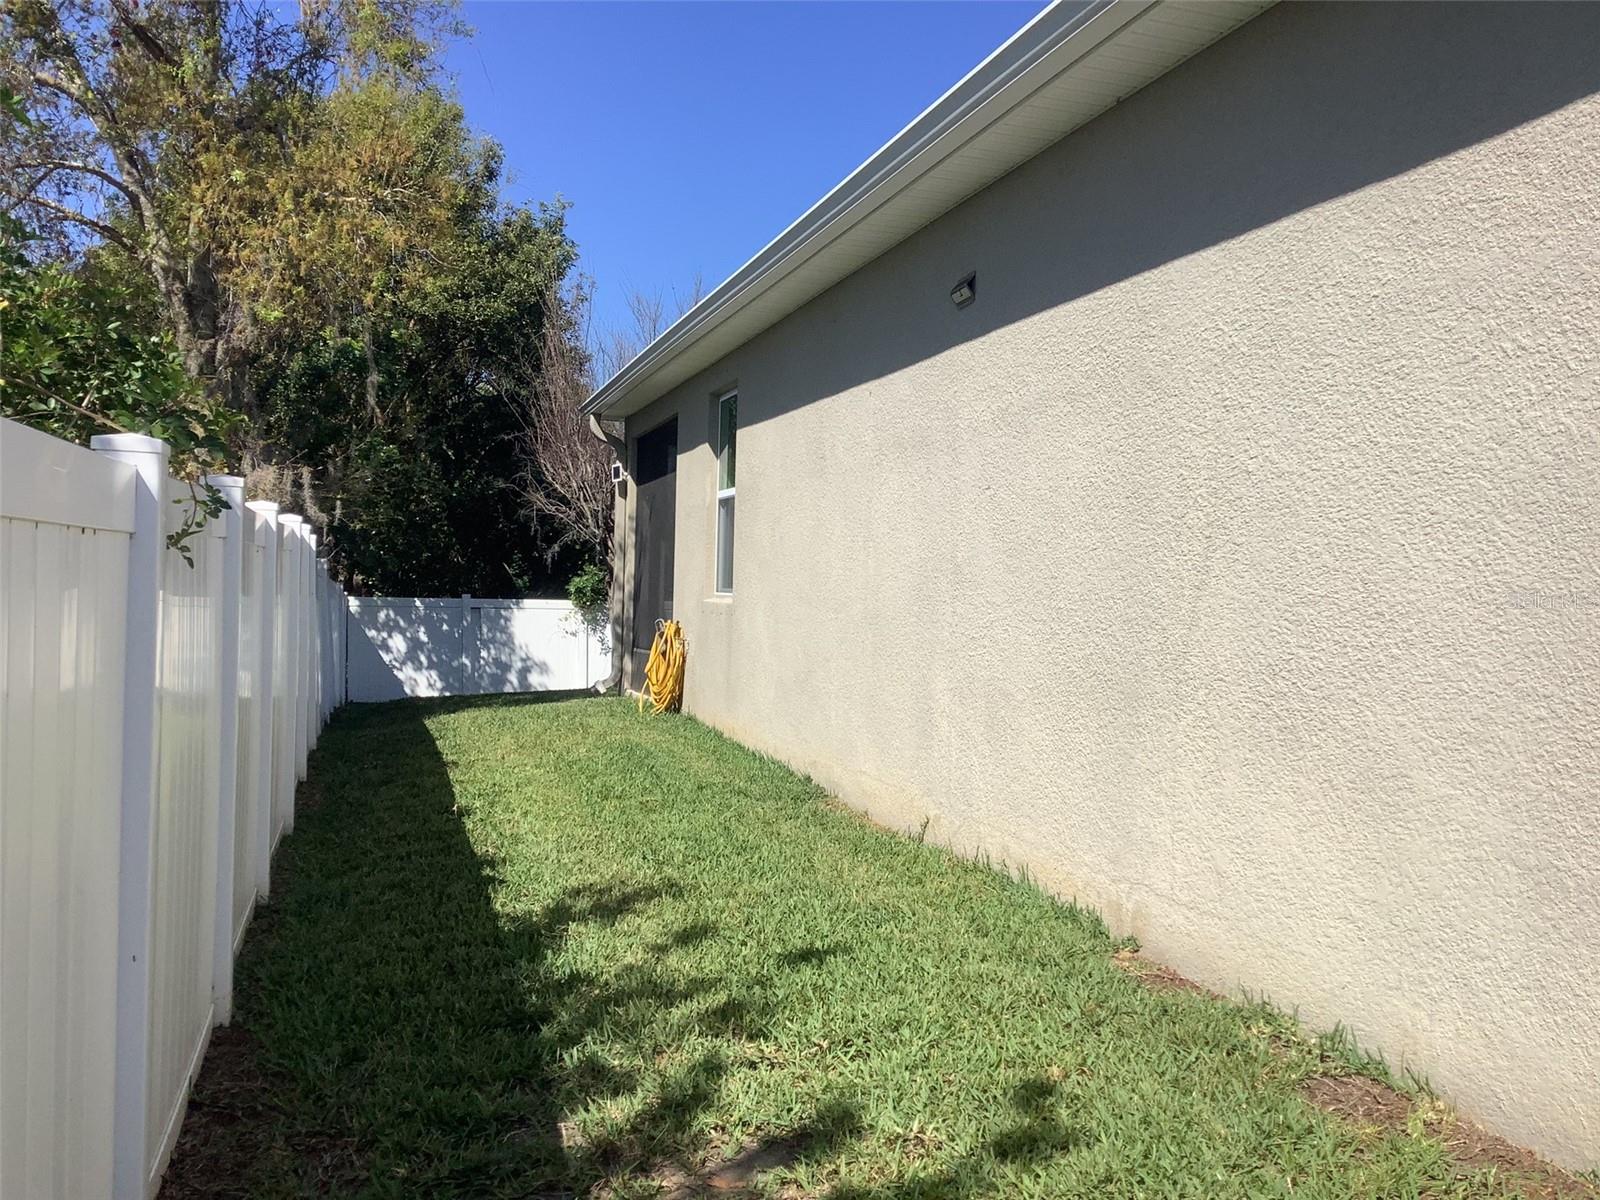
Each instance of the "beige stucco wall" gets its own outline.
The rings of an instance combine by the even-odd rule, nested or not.
[[[794,765],[878,819],[996,855],[1089,904],[1177,969],[1224,991],[1247,987],[1421,1071],[1468,1114],[1571,1165],[1600,1165],[1600,86],[1600,8],[1280,6],[954,211],[635,418],[629,431],[681,414],[675,600],[689,640],[687,707],[705,720]],[[737,384],[741,417],[735,599],[712,597],[713,463],[707,443],[712,395]],[[975,268],[978,303],[955,311],[948,288]]]

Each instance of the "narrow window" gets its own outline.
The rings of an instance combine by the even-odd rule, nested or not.
[[[733,551],[735,503],[737,416],[737,392],[721,396],[717,405],[717,431],[716,446],[718,466],[716,566],[715,586],[718,593],[733,593]]]

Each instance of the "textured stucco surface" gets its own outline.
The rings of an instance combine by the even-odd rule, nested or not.
[[[1224,991],[1247,987],[1419,1070],[1468,1114],[1571,1165],[1600,1165],[1600,99],[1600,7],[1278,7],[1004,179],[629,421],[630,434],[680,414],[675,608],[689,636],[688,707],[702,718],[805,771],[878,819],[996,855],[1089,904],[1178,970]],[[735,598],[713,597],[712,396],[737,384],[741,417]],[[955,311],[949,286],[977,270],[978,303]]]

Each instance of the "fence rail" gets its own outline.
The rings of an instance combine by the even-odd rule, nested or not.
[[[316,558],[316,536],[302,519],[261,501],[246,504],[238,477],[211,477],[230,507],[185,542],[189,557],[169,544],[192,500],[189,488],[169,479],[166,445],[137,434],[95,438],[89,451],[0,419],[0,1057],[0,1197],[144,1200],[157,1190],[213,1027],[231,1016],[233,960],[257,901],[269,894],[271,850],[293,824],[295,788],[323,723],[344,698],[345,596]]]

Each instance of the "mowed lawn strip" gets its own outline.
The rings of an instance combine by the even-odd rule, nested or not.
[[[920,1197],[1493,1197],[1518,1195],[1515,1178],[1462,1172],[1423,1125],[1363,1128],[1312,1108],[1298,1093],[1308,1077],[1371,1069],[1334,1039],[1313,1039],[1274,1010],[1141,983],[1113,960],[1117,949],[1097,917],[997,871],[867,824],[795,774],[685,717],[645,718],[620,699],[420,701],[345,709],[323,733],[294,833],[282,846],[275,890],[240,960],[235,1028],[176,1157],[168,1195],[501,1197],[759,1195],[887,1200]]]

